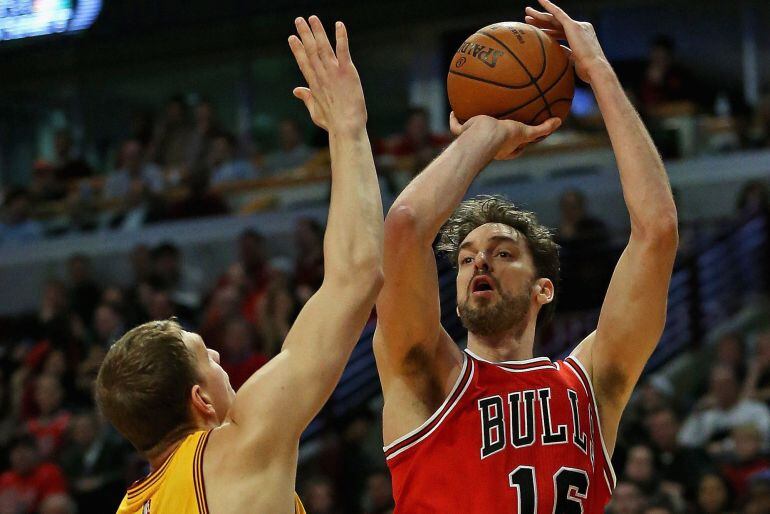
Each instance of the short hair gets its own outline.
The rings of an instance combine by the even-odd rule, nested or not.
[[[479,226],[489,223],[499,223],[507,225],[521,233],[525,238],[532,256],[538,278],[549,278],[556,288],[559,278],[559,264],[558,245],[554,240],[550,230],[539,223],[534,213],[520,209],[503,197],[482,195],[462,202],[442,228],[439,241],[436,247],[438,251],[446,254],[456,268],[460,245],[469,233]],[[542,307],[539,317],[543,322],[549,321],[555,308],[554,301]]]
[[[183,341],[181,327],[174,318],[167,320],[150,322],[137,326],[122,336],[108,351],[100,368],[96,382],[96,400],[105,417],[141,452],[147,452],[165,442],[170,442],[192,426],[189,404],[189,392],[199,379],[195,358]]]

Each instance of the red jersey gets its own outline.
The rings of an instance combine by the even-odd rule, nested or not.
[[[493,363],[479,358],[467,349],[460,376],[443,405],[420,427],[385,447],[386,459],[392,475],[396,514],[468,514],[515,513],[519,514],[602,513],[611,496],[616,480],[602,437],[592,385],[581,363],[572,357],[554,363],[546,357],[522,361]]]

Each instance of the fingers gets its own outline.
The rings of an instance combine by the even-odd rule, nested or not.
[[[564,45],[560,45],[560,46],[566,55],[571,61],[573,57],[573,53],[572,50],[568,47]]]
[[[345,25],[339,20],[335,25],[336,53],[338,61],[345,63],[352,63],[349,48],[347,31]]]
[[[319,53],[319,45],[310,27],[304,18],[299,17],[295,19],[295,24],[309,63],[309,67],[312,69],[314,77],[317,79],[319,74],[323,72],[323,65]],[[308,82],[312,88],[315,85]]]
[[[560,118],[553,117],[536,126],[526,126],[526,139],[530,142],[546,137],[556,130],[562,123]]]
[[[464,131],[463,125],[459,121],[456,116],[454,112],[450,112],[449,121],[450,131],[453,135],[458,136]]]
[[[337,64],[337,59],[332,48],[322,23],[317,16],[314,15],[309,18],[309,22],[312,32],[317,44],[318,52],[322,62],[324,65]]]
[[[298,37],[294,35],[289,37],[288,42],[297,63],[307,83],[312,86],[315,82],[315,74],[312,66],[310,63],[304,46]]]
[[[549,13],[553,15],[555,19],[561,23],[567,22],[571,18],[562,9],[549,0],[538,0],[542,7]]]
[[[551,28],[560,27],[559,21],[551,14],[547,12],[542,12],[530,7],[526,7],[525,10],[526,15],[525,18],[525,22],[532,24],[541,28]]]

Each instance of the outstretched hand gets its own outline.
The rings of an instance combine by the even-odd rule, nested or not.
[[[528,144],[538,142],[553,133],[562,123],[558,117],[551,118],[536,126],[527,125],[513,120],[499,120],[489,116],[481,115],[472,117],[464,123],[460,123],[455,114],[451,111],[449,121],[452,135],[458,136],[472,127],[492,133],[498,133],[502,135],[503,141],[495,157],[496,160],[509,160],[518,157],[524,150]]]
[[[541,29],[547,34],[557,40],[567,40],[570,49],[565,49],[571,52],[577,74],[580,79],[587,83],[591,84],[591,70],[599,66],[609,66],[608,61],[600,45],[594,29],[590,23],[573,20],[566,12],[549,0],[538,0],[545,12],[539,11],[531,7],[525,7],[525,22]]]
[[[314,123],[329,132],[348,129],[354,130],[364,128],[367,120],[367,112],[362,87],[358,73],[351,59],[346,28],[343,23],[338,21],[335,25],[336,53],[333,49],[321,22],[317,16],[311,16],[307,21],[303,18],[296,18],[295,23],[299,37],[293,35],[288,38],[290,47],[300,69],[309,87],[298,87],[293,90],[293,94],[304,102]]]

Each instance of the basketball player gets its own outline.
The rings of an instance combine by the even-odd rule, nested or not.
[[[472,180],[491,160],[512,158],[527,144],[550,134],[560,123],[552,118],[536,128],[479,115],[460,125],[452,115],[451,128],[457,139],[401,193],[385,218],[384,285],[377,302],[378,323],[374,347],[384,395],[384,434],[386,459],[392,474],[396,514],[602,513],[616,481],[610,461],[621,413],[664,327],[667,293],[678,241],[676,212],[664,167],[649,136],[604,55],[591,25],[575,21],[549,0],[539,0],[546,12],[527,8],[526,21],[569,43],[578,76],[593,87],[615,152],[631,224],[631,237],[616,267],[603,304],[597,328],[562,362],[532,356],[537,319],[547,316],[553,305],[559,266],[557,248],[549,232],[529,213],[498,197],[480,197],[460,203]],[[432,241],[443,224],[438,249],[445,251],[458,267],[456,282],[458,313],[468,332],[467,350],[461,351],[440,324],[439,290]]]
[[[328,131],[332,165],[332,189],[327,231],[324,241],[325,273],[323,285],[305,306],[287,336],[280,354],[258,371],[235,394],[219,362],[219,354],[207,348],[198,334],[184,331],[173,320],[148,322],[127,332],[109,351],[97,377],[96,392],[99,404],[109,421],[148,458],[153,472],[129,489],[117,513],[170,514],[242,513],[276,514],[305,513],[294,489],[300,435],[330,395],[369,316],[382,282],[382,205],[366,128],[367,115],[360,79],[350,57],[345,26],[336,23],[336,56],[317,17],[311,17],[308,23],[299,17],[296,21],[299,38],[291,36],[288,43],[310,88],[296,88],[293,93],[305,103],[314,122]]]

